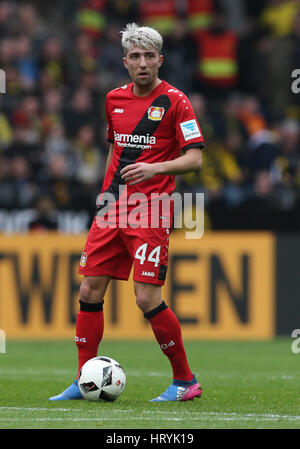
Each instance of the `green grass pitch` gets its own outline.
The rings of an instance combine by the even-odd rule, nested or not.
[[[7,429],[250,429],[300,429],[300,408],[299,395],[300,373],[300,355],[292,352],[291,339],[283,338],[268,342],[241,342],[185,341],[190,364],[203,388],[202,398],[190,402],[166,403],[150,403],[149,400],[164,391],[171,381],[171,372],[167,358],[162,354],[156,342],[103,341],[98,354],[109,356],[119,361],[127,375],[127,384],[123,395],[115,402],[89,402],[84,400],[55,402],[47,401],[48,397],[59,393],[73,381],[76,371],[77,358],[75,344],[69,341],[34,342],[7,341],[5,353],[0,353],[0,429]]]

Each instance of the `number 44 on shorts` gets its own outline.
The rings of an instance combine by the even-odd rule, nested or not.
[[[152,250],[148,256],[147,260],[150,262],[154,262],[156,268],[159,265],[160,261],[160,254],[161,246],[158,246]],[[144,242],[137,250],[135,256],[135,258],[140,260],[140,264],[143,265],[146,259],[146,255],[148,244]]]

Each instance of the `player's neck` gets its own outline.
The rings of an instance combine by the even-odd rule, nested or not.
[[[150,95],[153,90],[162,82],[159,78],[156,78],[151,84],[143,86],[135,83],[133,85],[133,92],[135,96],[139,96],[144,97]]]

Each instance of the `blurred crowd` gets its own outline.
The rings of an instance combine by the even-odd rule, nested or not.
[[[49,2],[34,1],[0,0],[0,69],[4,70],[6,78],[6,92],[0,95],[0,208],[9,210],[35,208],[38,216],[33,225],[55,230],[55,212],[63,210],[86,210],[92,218],[103,178],[107,149],[104,103],[107,91],[129,82],[127,71],[123,68],[120,29],[131,21],[156,27],[163,35],[165,59],[159,76],[189,95],[206,141],[201,171],[178,177],[178,190],[182,192],[205,192],[206,229],[267,229],[277,231],[300,231],[300,96],[295,69],[300,69],[300,0],[53,0]]]

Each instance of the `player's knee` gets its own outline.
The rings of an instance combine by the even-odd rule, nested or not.
[[[86,279],[84,279],[81,284],[80,287],[80,300],[84,302],[94,302],[99,300],[99,296],[97,288],[91,283]]]
[[[141,311],[145,313],[148,311],[149,307],[149,302],[150,304],[149,297],[147,296],[142,294],[138,294],[136,297],[136,303],[138,307],[139,307]]]
[[[86,302],[88,302],[90,297],[91,297],[91,288],[88,283],[83,280],[80,286],[80,300]]]

